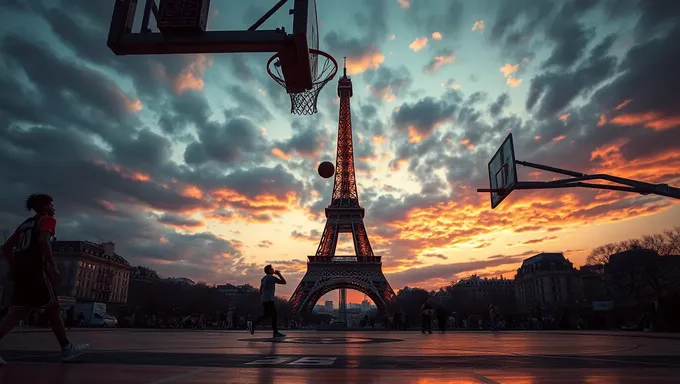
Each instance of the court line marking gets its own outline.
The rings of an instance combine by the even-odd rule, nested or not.
[[[209,369],[211,369],[207,367],[203,367],[205,368],[201,368],[197,369],[184,373],[171,376],[151,382],[150,384],[159,384],[172,382],[195,374],[200,373]]]
[[[474,371],[471,371],[472,375],[481,382],[485,384],[500,384],[500,383],[485,376],[478,373]]]
[[[642,361],[621,359],[611,359],[591,357],[565,356],[552,355],[531,355],[534,357],[546,358],[559,359],[565,359],[593,361],[611,362],[618,363],[629,363],[645,365],[658,366],[663,366],[667,367],[680,368],[680,365],[676,364],[659,363]],[[620,356],[625,358],[625,355]]]

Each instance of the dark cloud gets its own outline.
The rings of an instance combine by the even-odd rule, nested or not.
[[[419,1],[411,1],[408,9],[403,10],[405,16],[408,23],[427,37],[434,32],[440,32],[446,37],[450,36],[455,37],[464,29],[463,24],[464,15],[465,8],[463,2],[458,0],[446,1],[444,8],[430,6],[428,3]]]
[[[187,147],[184,157],[186,163],[192,165],[201,165],[211,161],[226,165],[231,164],[257,162],[261,161],[262,157],[268,148],[265,138],[252,120],[244,117],[235,117],[222,124],[215,122],[209,122],[199,129],[199,140],[192,143]]]
[[[437,72],[440,68],[453,62],[455,58],[454,51],[450,49],[441,49],[436,52],[431,60],[423,67],[423,71],[427,73],[432,73]]]
[[[340,57],[360,58],[372,54],[388,39],[387,22],[388,13],[386,0],[377,0],[366,3],[354,17],[354,20],[358,34],[353,36],[343,31],[331,31],[326,34],[323,39],[324,45],[333,56]]]
[[[308,234],[302,233],[296,230],[291,233],[291,237],[295,239],[301,239],[309,241],[313,241],[315,242],[320,240],[321,238],[321,232],[317,230],[311,230]]]
[[[572,71],[547,72],[537,76],[532,79],[526,106],[527,111],[535,111],[535,116],[541,118],[553,117],[562,112],[577,97],[595,89],[603,82],[615,73],[616,59],[610,56],[600,57],[592,56]]]
[[[495,102],[490,105],[489,111],[492,117],[496,117],[501,114],[502,110],[506,107],[510,105],[510,98],[508,94],[506,93],[502,93],[504,94],[499,95]]]
[[[391,273],[387,276],[391,284],[396,287],[405,286],[426,282],[433,279],[446,279],[455,280],[456,275],[473,272],[482,269],[509,264],[515,264],[519,263],[525,258],[524,254],[520,255],[500,255],[481,260],[447,264],[438,264],[416,268],[410,268],[402,272]]]
[[[290,124],[294,134],[290,138],[273,143],[273,147],[282,151],[286,154],[296,154],[303,157],[319,161],[320,152],[333,146],[329,139],[329,133],[323,128],[320,120],[315,118],[311,118],[306,120],[295,120]]]
[[[158,217],[158,223],[168,224],[172,226],[184,228],[196,228],[201,226],[202,222],[198,220],[193,219],[180,215],[176,214],[164,213]]]
[[[585,28],[577,19],[573,17],[575,3],[567,3],[561,9],[547,29],[547,37],[556,43],[549,58],[543,64],[544,68],[556,67],[562,70],[569,68],[579,60],[585,52],[590,40],[595,36],[595,28]],[[586,1],[581,3],[592,5],[595,3]]]
[[[371,86],[371,95],[379,99],[388,100],[398,97],[402,90],[406,90],[412,84],[413,79],[409,71],[406,67],[402,66],[398,68],[391,68],[382,66],[376,70],[367,71],[363,76],[365,82]]]
[[[263,240],[258,243],[258,247],[263,248],[268,248],[272,246],[273,244],[273,242],[267,240]],[[271,263],[270,261],[269,263]]]
[[[431,136],[436,126],[452,118],[457,109],[455,105],[450,101],[443,99],[438,100],[432,97],[427,97],[415,103],[403,103],[397,110],[392,113],[392,120],[396,129],[402,132],[407,132],[411,128],[418,134],[425,137]],[[457,93],[450,93],[455,97],[459,97]]]

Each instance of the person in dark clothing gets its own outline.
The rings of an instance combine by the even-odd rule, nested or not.
[[[260,290],[263,313],[260,317],[249,325],[249,330],[251,334],[254,334],[255,327],[260,323],[270,317],[274,338],[278,338],[285,337],[285,335],[279,332],[277,326],[277,313],[275,303],[275,292],[276,284],[280,284],[284,285],[287,283],[285,279],[279,271],[274,269],[271,265],[267,265],[264,269],[266,275],[261,280]]]
[[[425,334],[425,333],[432,334],[431,326],[432,320],[432,315],[434,312],[434,307],[429,298],[421,307],[422,317],[422,333]]]
[[[18,226],[14,233],[0,248],[0,255],[5,258],[10,268],[11,277],[14,282],[11,307],[9,312],[0,323],[0,340],[8,333],[31,311],[43,310],[49,318],[53,332],[61,348],[61,357],[63,361],[68,361],[82,354],[89,348],[89,344],[72,344],[67,338],[58,299],[54,290],[54,285],[59,279],[59,271],[53,259],[50,238],[55,235],[56,224],[54,202],[51,196],[43,194],[34,194],[27,197],[26,202],[26,209],[36,213]],[[0,366],[7,363],[0,358]]]

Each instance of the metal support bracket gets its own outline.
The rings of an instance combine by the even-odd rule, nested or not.
[[[653,194],[678,199],[680,199],[680,188],[676,188],[665,184],[655,184],[638,181],[605,174],[596,174],[590,175],[582,173],[548,166],[529,162],[516,160],[515,163],[523,166],[565,175],[572,177],[552,181],[538,182],[518,182],[514,189],[523,190],[544,189],[572,188],[577,187],[638,193],[644,195]],[[620,184],[622,185],[599,184],[583,182],[592,180],[600,180]],[[502,190],[492,189],[477,189],[478,192],[502,192]]]

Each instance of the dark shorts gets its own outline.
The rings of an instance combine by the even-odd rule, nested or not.
[[[37,270],[18,272],[14,275],[14,286],[12,298],[11,307],[16,310],[45,309],[50,307],[58,302],[53,285],[46,273],[42,269]]]

